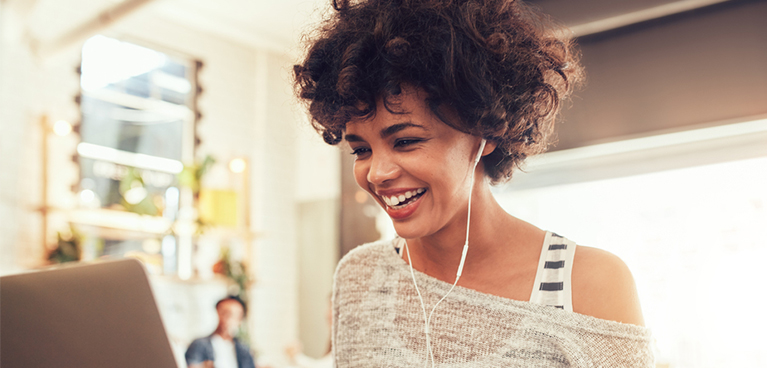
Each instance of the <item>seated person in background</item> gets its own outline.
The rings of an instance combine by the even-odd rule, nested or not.
[[[245,303],[239,298],[235,296],[229,296],[217,302],[216,309],[219,318],[219,322],[215,331],[209,336],[197,339],[192,342],[185,353],[186,364],[191,368],[255,368],[255,363],[248,346],[239,341],[234,336],[247,311]]]

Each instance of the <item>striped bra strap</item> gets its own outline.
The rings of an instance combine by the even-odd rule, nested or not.
[[[533,289],[530,299],[531,303],[554,307],[573,312],[572,301],[571,279],[572,267],[576,244],[568,239],[551,232],[547,232],[544,241],[540,257]]]

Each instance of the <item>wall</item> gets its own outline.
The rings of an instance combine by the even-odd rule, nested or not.
[[[298,239],[298,278],[299,306],[298,311],[299,325],[298,336],[305,354],[311,357],[320,357],[326,354],[330,344],[329,303],[332,290],[332,279],[339,256],[339,236],[341,175],[350,175],[350,172],[341,172],[341,156],[344,149],[327,145],[305,119],[300,123],[298,141],[298,159],[296,187]]]
[[[0,222],[0,231],[3,235],[0,239],[0,273],[9,273],[15,271],[19,268],[16,261],[16,245],[18,241],[18,221],[20,200],[16,194],[17,179],[22,166],[18,156],[22,148],[22,138],[25,133],[25,121],[33,122],[22,109],[11,109],[10,107],[20,102],[21,96],[28,92],[21,88],[13,88],[12,78],[21,78],[32,79],[16,60],[25,60],[24,54],[11,51],[15,36],[14,16],[4,3],[0,3],[0,128],[2,132],[0,136],[0,195],[0,219],[9,219]]]
[[[79,61],[79,51],[73,50],[60,54],[53,61],[40,59],[24,44],[22,31],[23,19],[5,4],[0,4],[0,128],[0,217],[0,231],[3,235],[0,239],[0,274],[5,274],[40,265],[45,253],[40,212],[42,187],[42,150],[43,130],[40,122],[45,114],[51,122],[60,119],[76,122],[80,114],[74,99],[79,90],[79,77],[76,71]],[[47,139],[49,151],[48,160],[50,183],[48,187],[50,200],[49,229],[61,229],[66,226],[60,209],[71,206],[74,199],[68,188],[77,181],[76,165],[70,160],[77,140],[72,136],[59,137],[49,133]],[[55,231],[48,231],[47,242],[55,240]]]
[[[303,346],[303,352],[308,356],[318,358],[326,354],[330,345],[330,298],[332,291],[332,279],[339,256],[338,240],[339,236],[339,202],[337,198],[300,202],[298,208],[298,222],[299,260],[298,264],[299,288],[299,339]]]

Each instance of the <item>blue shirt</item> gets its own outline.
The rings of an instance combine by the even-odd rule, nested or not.
[[[205,361],[215,361],[215,356],[213,346],[211,342],[212,335],[209,336],[197,339],[192,342],[185,353],[185,357],[187,365],[195,364],[199,364]],[[255,368],[254,360],[248,347],[235,338],[234,342],[238,368]]]

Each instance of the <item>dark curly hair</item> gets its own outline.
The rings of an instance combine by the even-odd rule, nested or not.
[[[241,306],[243,310],[243,316],[247,316],[247,305],[244,300],[243,300],[239,297],[235,295],[228,295],[228,296],[218,301],[215,306],[217,310],[221,304],[228,301],[234,301],[238,302]]]
[[[385,108],[395,114],[396,98],[401,94],[403,83],[425,91],[427,105],[443,122],[460,131],[487,139],[497,144],[495,151],[483,158],[484,170],[494,183],[510,178],[512,173],[528,156],[542,152],[547,148],[561,101],[566,98],[583,76],[578,56],[569,38],[545,16],[516,0],[369,0],[365,1],[333,0],[334,12],[309,39],[310,47],[303,63],[294,66],[296,93],[308,104],[313,126],[320,132],[327,143],[336,144],[342,140],[346,124],[352,119],[373,117],[377,100],[382,97]],[[444,106],[452,108],[461,119],[445,119],[439,110]]]

